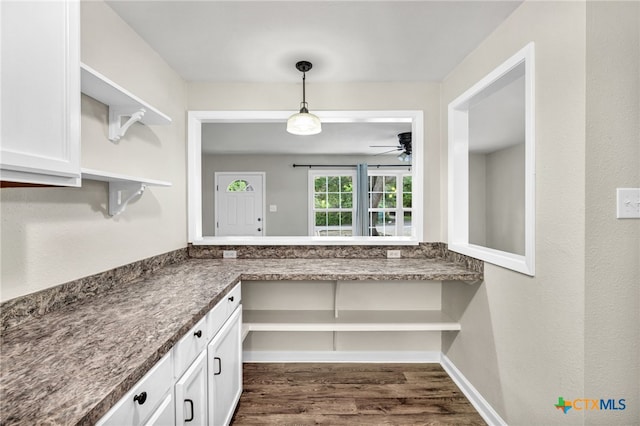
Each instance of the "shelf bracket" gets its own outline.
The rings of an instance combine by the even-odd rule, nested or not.
[[[147,185],[145,183],[137,182],[109,182],[109,204],[108,208],[110,216],[116,216],[124,212],[129,202],[142,195],[145,190]]]
[[[115,107],[111,106],[109,109],[109,140],[115,143],[119,141],[125,134],[131,125],[141,120],[146,112],[145,108],[141,108],[133,110],[130,108]],[[123,117],[130,117],[123,125],[122,122]]]

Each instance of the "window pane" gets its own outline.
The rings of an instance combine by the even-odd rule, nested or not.
[[[330,226],[339,226],[340,224],[340,213],[338,212],[331,212],[327,213],[327,225]]]
[[[412,189],[412,177],[410,176],[404,176],[403,179],[403,192],[407,193],[411,193]]]
[[[395,193],[396,189],[396,180],[395,176],[387,176],[386,175],[385,180],[384,192],[391,192]]]
[[[323,177],[316,177],[314,183],[315,192],[326,192],[327,187],[326,180],[327,180],[325,176],[321,176]]]
[[[253,190],[251,189],[253,188],[249,189],[251,185],[245,180],[235,180],[229,184],[226,190],[228,192],[244,192],[248,190]]]
[[[375,192],[371,193],[370,194],[370,207],[373,208],[383,208],[384,206],[384,200],[383,193]]]
[[[340,190],[340,176],[329,176],[328,179],[328,183],[327,188],[328,192],[339,192]]]
[[[384,194],[386,195],[385,200],[385,204],[386,208],[395,208],[396,206],[396,199],[397,197],[395,193],[387,193],[389,194]]]
[[[342,226],[345,227],[351,227],[352,225],[352,213],[350,212],[341,212],[340,215],[340,221]]]
[[[315,225],[318,226],[327,226],[327,213],[325,212],[316,212],[315,215]]]
[[[404,212],[404,221],[403,232],[403,236],[411,236],[411,212]]]
[[[334,193],[329,193],[328,196],[327,203],[327,207],[330,208],[339,208],[340,206],[340,194]]]
[[[352,193],[345,193],[341,194],[341,207],[344,208],[352,208],[353,206],[353,197]]]
[[[341,184],[342,192],[349,192],[349,193],[353,192],[353,186],[352,177],[350,176],[342,176],[341,179]]]
[[[323,209],[327,207],[327,198],[326,194],[320,193],[322,194],[315,194],[315,207],[316,209],[321,208]]]
[[[412,206],[412,200],[411,193],[403,193],[403,207],[406,208],[411,208]]]

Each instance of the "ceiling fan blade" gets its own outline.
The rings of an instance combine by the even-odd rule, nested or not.
[[[396,149],[394,149],[386,151],[379,153],[373,155],[375,156],[382,155],[397,151],[398,151],[397,147]]]

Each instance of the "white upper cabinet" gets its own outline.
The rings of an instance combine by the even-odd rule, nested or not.
[[[4,181],[65,186],[79,186],[81,177],[80,164],[80,2],[72,0],[58,0],[50,2],[32,1],[0,1],[1,41],[1,102],[0,179]]]

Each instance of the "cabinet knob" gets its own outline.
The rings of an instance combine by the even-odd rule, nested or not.
[[[263,230],[261,228],[257,228],[257,231],[260,232]]]
[[[232,296],[227,299],[231,302],[235,301],[234,300],[234,296]]]
[[[203,331],[199,330],[195,332],[194,331],[194,335],[199,338],[203,337],[202,336],[202,332]]]
[[[143,391],[139,394],[134,396],[133,400],[139,404],[139,405],[143,405],[145,402],[147,398],[147,393]]]

